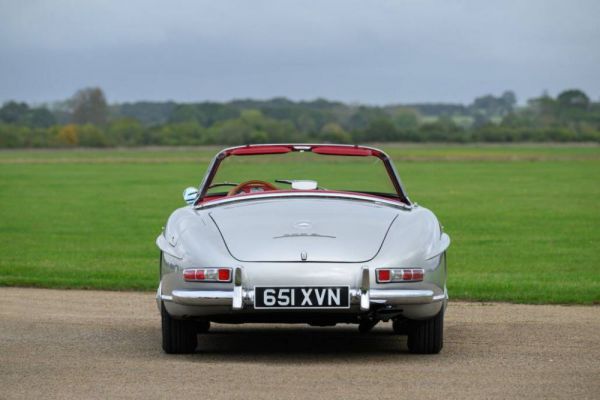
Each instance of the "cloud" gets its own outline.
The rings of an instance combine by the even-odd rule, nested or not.
[[[238,1],[77,1],[55,0],[51,1],[0,2],[0,51],[4,54],[0,69],[0,99],[16,98],[39,101],[66,97],[79,87],[94,84],[104,87],[110,99],[118,100],[171,98],[177,100],[228,99],[236,97],[268,97],[280,95],[295,98],[325,97],[353,101],[376,103],[418,101],[470,101],[475,95],[512,89],[525,96],[537,95],[544,89],[554,90],[577,85],[596,97],[600,92],[600,80],[596,72],[600,59],[600,26],[595,19],[600,13],[600,2],[583,0],[570,2],[533,0],[496,2],[411,0],[370,2],[349,0],[302,1],[268,0]]]

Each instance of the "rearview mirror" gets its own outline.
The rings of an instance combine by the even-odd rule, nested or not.
[[[193,204],[198,195],[198,189],[194,187],[187,187],[183,192],[183,197],[184,201],[188,204]]]
[[[316,181],[310,180],[293,180],[291,184],[292,189],[297,190],[315,190],[318,188],[318,184]]]

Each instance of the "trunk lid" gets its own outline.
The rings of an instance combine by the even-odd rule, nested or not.
[[[377,204],[343,199],[282,199],[260,200],[239,204],[223,206],[211,211],[210,216],[218,228],[231,255],[240,261],[249,262],[365,262],[376,256],[386,236],[388,230],[398,213],[395,209]]]

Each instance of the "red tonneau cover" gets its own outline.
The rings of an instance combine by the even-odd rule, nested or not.
[[[371,149],[362,148],[358,147],[338,146],[314,146],[311,151],[314,153],[326,155],[331,155],[354,156],[370,156],[374,154]]]
[[[251,146],[239,148],[232,149],[229,154],[234,155],[249,155],[272,154],[282,154],[291,152],[293,148],[285,146],[280,146],[267,145],[263,146]]]
[[[255,145],[234,148],[228,151],[227,155],[234,155],[238,156],[249,155],[274,154],[282,154],[294,151],[310,151],[317,154],[328,155],[353,156],[380,156],[379,152],[372,149],[357,146],[339,145]]]

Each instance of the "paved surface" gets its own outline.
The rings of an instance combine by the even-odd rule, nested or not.
[[[405,338],[391,334],[391,324],[381,324],[369,335],[359,335],[355,327],[310,328],[303,325],[214,325],[210,334],[201,336],[196,355],[166,356],[160,349],[159,317],[152,294],[0,288],[0,399],[35,398],[85,399],[98,398],[173,398],[238,399],[339,398],[343,399],[458,398],[600,398],[600,307],[506,305],[499,304],[451,303],[446,318],[446,342],[441,355],[417,356],[408,353]]]

